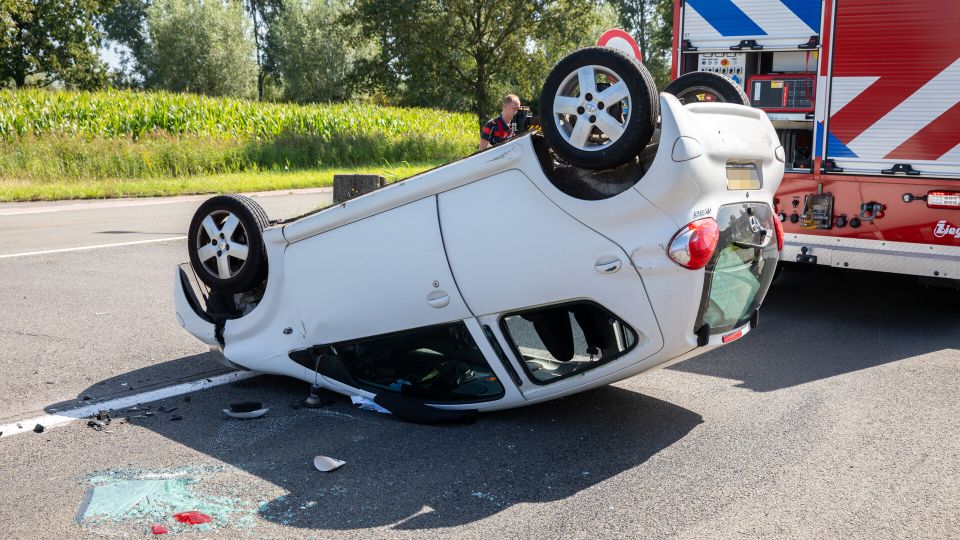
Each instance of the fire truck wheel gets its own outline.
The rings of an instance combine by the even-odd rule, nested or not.
[[[683,104],[688,104],[702,102],[716,102],[740,104],[749,106],[750,102],[742,88],[730,79],[717,73],[702,71],[696,71],[683,75],[670,83],[663,91],[673,95]]]
[[[213,290],[231,293],[250,290],[265,279],[267,272],[266,252],[261,231],[270,225],[266,213],[258,203],[247,197],[239,195],[222,195],[210,198],[202,204],[195,213],[188,229],[189,252],[191,263],[198,277]]]
[[[586,169],[606,169],[621,165],[635,158],[649,142],[654,132],[659,103],[656,88],[648,71],[633,58],[615,49],[604,47],[591,47],[576,51],[563,59],[552,69],[546,80],[541,95],[541,124],[544,136],[558,157],[565,162]]]

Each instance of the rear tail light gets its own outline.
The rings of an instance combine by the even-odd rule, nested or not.
[[[936,191],[932,191],[927,194],[926,200],[928,208],[936,208],[940,209],[953,208],[960,208],[960,192]]]
[[[719,236],[719,226],[714,218],[705,218],[690,223],[678,231],[671,240],[667,251],[670,258],[678,264],[686,268],[695,270],[702,268],[709,262],[715,251]]]
[[[774,220],[777,241],[778,251],[782,251],[784,242],[784,233],[783,229],[782,220],[774,217],[773,222]]]

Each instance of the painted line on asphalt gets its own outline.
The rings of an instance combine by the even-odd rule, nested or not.
[[[10,216],[49,213],[67,211],[122,208],[191,202],[199,199],[193,198],[187,199],[176,199],[126,202],[128,201],[112,201],[106,202],[102,201],[54,206],[15,208],[7,210],[0,210],[0,216]]]
[[[32,432],[38,424],[43,426],[45,430],[57,426],[66,424],[76,420],[89,418],[101,410],[113,411],[181,395],[236,382],[258,376],[262,373],[249,371],[237,371],[204,379],[183,383],[176,385],[133,395],[96,403],[66,411],[59,411],[55,413],[38,417],[26,419],[0,426],[0,437],[7,437],[26,432]]]
[[[186,196],[140,200],[121,199],[117,200],[100,200],[50,206],[40,206],[44,203],[11,203],[12,205],[25,204],[21,206],[4,207],[0,204],[0,216],[10,216],[49,213],[68,211],[123,208],[196,202],[207,199],[213,195],[192,195]],[[332,188],[308,188],[244,193],[255,198],[264,198],[291,195],[306,195],[332,192]]]
[[[156,239],[116,243],[56,249],[51,250],[28,252],[0,255],[0,259],[33,256],[62,253],[89,250],[117,247],[164,242],[184,240],[188,236],[178,236]]]

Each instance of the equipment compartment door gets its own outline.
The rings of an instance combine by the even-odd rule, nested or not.
[[[955,35],[960,25],[960,4],[955,0],[936,0],[920,3],[905,1],[846,0],[837,3],[831,50],[832,76],[830,81],[828,131],[818,142],[818,146],[826,144],[826,156],[846,173],[891,175],[911,171],[910,177],[960,178],[960,42]]]

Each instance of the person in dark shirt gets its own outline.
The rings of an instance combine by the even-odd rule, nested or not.
[[[520,105],[520,101],[517,95],[510,94],[504,97],[501,114],[487,122],[483,126],[481,130],[481,138],[479,146],[479,150],[483,150],[506,141],[515,135],[515,131],[511,128],[511,123]]]

